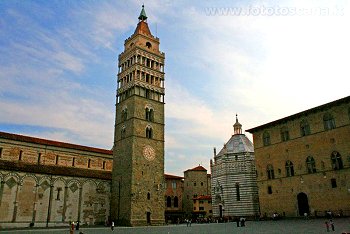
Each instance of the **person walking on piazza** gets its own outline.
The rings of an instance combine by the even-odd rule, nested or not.
[[[325,224],[327,232],[331,231],[329,229],[329,225],[328,221],[325,221]]]
[[[114,231],[114,221],[112,221],[111,226],[111,230]]]
[[[79,230],[80,226],[79,220],[78,222],[77,220],[76,226],[76,230]]]
[[[70,222],[70,227],[69,225],[70,229],[70,234],[74,234],[74,222]]]
[[[335,231],[334,223],[332,219],[329,221],[329,222],[333,232],[334,231]]]
[[[240,223],[239,225],[240,221],[239,217],[236,217],[236,223],[237,227],[240,227]]]
[[[242,217],[240,220],[240,225],[241,227],[245,227],[245,218]]]

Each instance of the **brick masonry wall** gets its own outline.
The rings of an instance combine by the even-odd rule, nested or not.
[[[198,196],[203,195],[210,195],[211,193],[209,185],[210,181],[210,178],[208,181],[207,171],[202,170],[204,171],[187,170],[184,174],[184,194],[183,199],[184,211],[189,215],[192,213],[193,209],[193,199],[196,194]]]
[[[260,202],[261,214],[270,216],[274,211],[287,216],[299,216],[298,194],[303,193],[307,195],[311,216],[320,211],[331,210],[336,212],[350,210],[349,200],[350,196],[350,107],[349,101],[338,103],[321,108],[316,108],[306,114],[302,114],[284,121],[277,122],[273,125],[258,129],[253,135],[255,148],[256,163],[258,176],[259,198]],[[329,113],[333,115],[335,122],[336,128],[328,131],[324,130],[323,117],[325,113]],[[332,165],[331,156],[336,150],[341,156],[344,168],[340,170],[333,170]],[[301,136],[300,129],[300,122],[305,119],[309,122],[311,134],[306,136]],[[308,156],[312,156],[315,160],[316,172],[311,174],[308,173],[306,161]],[[285,164],[288,159],[293,163],[294,171],[294,176],[287,177],[286,173]],[[282,142],[281,140],[280,129],[285,126],[289,129],[290,140]],[[270,133],[271,144],[267,146],[263,146],[262,136],[266,130]],[[275,179],[268,179],[267,174],[267,167],[268,163],[272,165],[274,169]],[[331,179],[335,179],[337,186],[333,188],[331,184]],[[270,195],[268,192],[269,185],[273,191]]]

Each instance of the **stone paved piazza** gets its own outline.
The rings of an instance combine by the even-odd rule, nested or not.
[[[229,223],[195,224],[188,228],[186,224],[162,226],[140,227],[116,227],[112,233],[110,228],[102,227],[81,228],[80,230],[85,234],[102,234],[113,233],[134,234],[143,234],[147,233],[158,234],[184,234],[188,233],[209,234],[236,233],[270,233],[268,234],[275,233],[313,233],[317,234],[322,233],[327,233],[326,228],[324,223],[325,219],[314,219],[306,220],[297,219],[293,220],[263,221],[246,221],[246,227],[236,227],[236,223],[231,222]],[[7,234],[17,233],[21,234],[28,233],[47,233],[64,234],[69,233],[68,229],[38,229],[28,230],[24,230],[0,231],[0,233],[9,233]],[[330,233],[350,233],[350,218],[341,218],[337,219],[334,219],[335,227],[335,232],[330,231]],[[75,231],[75,234],[79,233],[79,231]]]

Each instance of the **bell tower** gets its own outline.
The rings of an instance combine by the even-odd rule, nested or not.
[[[111,217],[116,224],[129,226],[148,225],[164,225],[164,214],[165,210],[164,195],[164,96],[164,53],[159,50],[159,38],[153,36],[148,26],[146,13],[143,5],[134,34],[124,42],[124,51],[119,55],[118,70],[118,80],[116,100],[116,110],[113,155],[114,156],[112,178]]]

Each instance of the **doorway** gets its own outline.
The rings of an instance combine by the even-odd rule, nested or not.
[[[309,214],[309,209],[308,198],[306,194],[304,193],[300,193],[297,195],[298,205],[299,215],[302,216],[304,216],[304,212],[305,213]]]
[[[223,212],[223,210],[222,205],[219,205],[219,217],[222,218]]]
[[[149,224],[150,226],[151,222],[151,213],[149,212],[147,212],[147,224]]]

